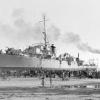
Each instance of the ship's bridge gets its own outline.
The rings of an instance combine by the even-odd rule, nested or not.
[[[30,46],[24,50],[24,54],[26,54],[32,56],[39,56],[43,55],[48,58],[52,58],[50,57],[52,56],[54,52],[52,50],[52,46],[48,45],[45,46],[44,44],[36,44],[38,45]]]

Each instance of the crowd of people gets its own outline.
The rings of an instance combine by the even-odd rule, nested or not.
[[[94,70],[96,69],[93,69],[89,70],[91,69],[77,70],[59,70],[47,69],[39,68],[37,69],[20,69],[22,70],[18,69],[20,70],[16,69],[14,69],[10,70],[12,69],[8,70],[1,70],[0,75],[0,77],[20,77],[18,78],[23,77],[25,78],[30,77],[37,77],[42,78],[40,77],[44,76],[44,78],[50,78],[48,77],[57,78],[61,78],[62,80],[66,80],[66,79],[74,77],[72,78],[100,78],[100,71]]]

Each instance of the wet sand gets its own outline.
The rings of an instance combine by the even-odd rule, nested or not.
[[[100,87],[96,88],[91,87],[87,88],[83,85],[90,85],[92,84],[93,85],[98,84],[99,86],[100,82],[100,79],[72,79],[68,81],[62,81],[58,79],[59,80],[53,80],[53,86],[54,87],[50,88],[49,79],[46,79],[45,87],[41,87],[41,80],[34,78],[23,78],[17,79],[19,78],[13,78],[15,79],[0,80],[0,100],[100,100]],[[77,88],[79,87],[73,87],[74,85],[77,86],[83,86],[83,87]],[[68,87],[69,86],[71,87]]]
[[[6,94],[8,93],[4,94],[4,93],[1,94],[0,92],[0,100],[100,100],[100,95],[99,94],[97,95],[98,94],[86,95],[76,95],[72,94],[64,95],[58,94],[60,95],[44,95],[46,94],[42,95],[44,94],[39,94],[35,95],[30,93],[22,93],[24,94],[16,93],[8,94],[10,93]]]

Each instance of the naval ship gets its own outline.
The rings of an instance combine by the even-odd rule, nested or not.
[[[46,71],[48,70],[57,71],[55,70],[65,71],[63,70],[75,71],[75,70],[77,71],[91,69],[96,70],[97,66],[95,63],[84,64],[84,61],[80,59],[79,55],[79,53],[77,57],[74,57],[69,54],[70,53],[66,53],[59,55],[57,58],[56,53],[56,48],[54,44],[49,44],[47,41],[47,37],[45,25],[45,15],[43,19],[44,27],[44,31],[40,34],[43,34],[44,38],[44,43],[42,43],[35,45],[30,46],[24,50],[23,51],[20,49],[17,50],[13,48],[8,48],[7,51],[6,49],[4,54],[1,49],[0,54],[0,72],[9,73],[8,71],[14,71],[18,70],[20,71],[24,70],[25,71],[30,69],[35,70],[40,69],[41,71],[41,69]]]

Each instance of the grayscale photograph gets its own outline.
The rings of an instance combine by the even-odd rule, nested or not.
[[[0,100],[100,100],[100,41],[100,0],[0,0]]]

